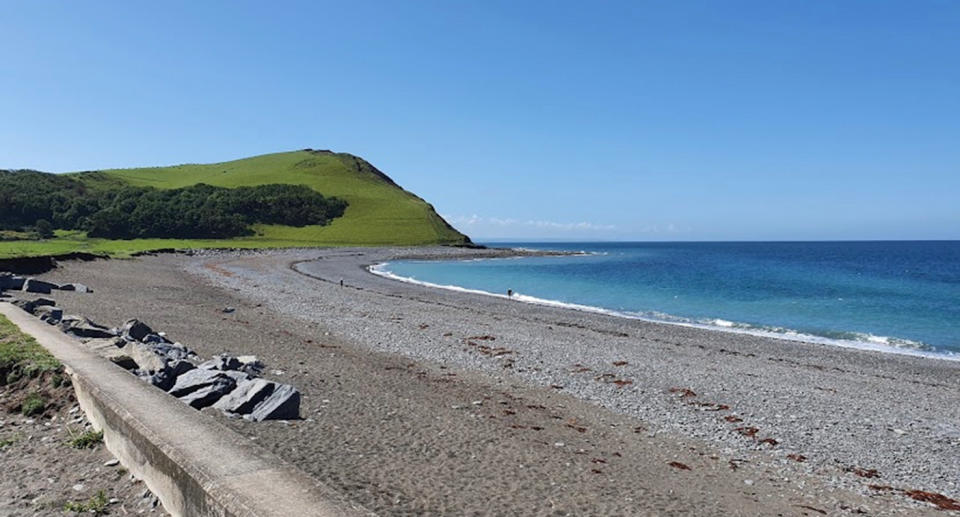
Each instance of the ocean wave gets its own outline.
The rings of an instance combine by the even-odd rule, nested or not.
[[[395,274],[387,270],[388,262],[368,266],[368,272],[389,279],[429,287],[512,300],[532,304],[626,318],[656,323],[660,323],[793,341],[828,345],[880,352],[948,360],[960,361],[960,354],[938,350],[927,344],[906,339],[855,332],[837,332],[830,335],[817,335],[775,326],[761,326],[715,318],[709,319],[691,319],[654,311],[640,312],[617,311],[599,307],[547,299],[516,293],[511,296],[453,285],[437,284]]]

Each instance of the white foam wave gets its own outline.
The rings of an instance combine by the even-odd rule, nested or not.
[[[637,313],[611,310],[599,307],[540,298],[515,292],[512,296],[453,285],[437,284],[395,274],[387,270],[388,261],[367,267],[369,272],[388,279],[429,287],[512,300],[538,305],[620,317],[658,323],[794,341],[921,357],[960,361],[960,354],[950,352],[932,351],[927,344],[905,339],[861,333],[849,333],[850,338],[835,338],[808,334],[781,327],[761,327],[720,319],[712,319],[696,321],[659,312]]]

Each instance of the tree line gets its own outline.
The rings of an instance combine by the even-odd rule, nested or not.
[[[86,231],[89,236],[116,239],[151,238],[227,238],[253,234],[251,224],[276,224],[293,226],[324,225],[344,213],[348,203],[335,197],[327,197],[303,185],[271,184],[251,187],[225,188],[201,184],[175,189],[124,186],[116,188],[95,188],[69,177],[33,171],[0,171],[0,230],[32,231],[43,236],[51,236],[53,228]]]

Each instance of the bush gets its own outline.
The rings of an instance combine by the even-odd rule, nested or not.
[[[71,437],[68,441],[68,445],[74,448],[79,449],[94,448],[98,443],[102,442],[103,436],[103,431],[88,431],[81,433],[75,433],[69,430]]]
[[[21,404],[21,411],[22,415],[28,417],[42,413],[46,407],[46,401],[43,396],[35,392],[27,395]]]
[[[68,512],[83,513],[90,513],[94,515],[102,515],[106,514],[107,507],[109,503],[104,491],[100,490],[93,496],[85,502],[69,502],[64,505],[64,510]]]
[[[52,238],[54,235],[54,231],[53,227],[51,223],[45,219],[38,219],[34,225],[34,231],[38,236],[38,237],[43,239]]]

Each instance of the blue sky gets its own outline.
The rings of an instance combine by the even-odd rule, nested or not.
[[[765,0],[694,2],[413,2],[0,2],[0,167],[59,171],[216,161],[308,147],[350,152],[367,158],[402,185],[432,202],[454,225],[479,240],[491,238],[602,240],[958,239],[960,229],[960,1],[868,1],[818,2]]]

